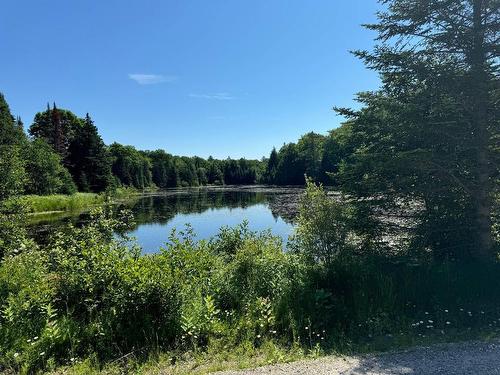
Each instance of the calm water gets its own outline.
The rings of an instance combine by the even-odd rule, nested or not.
[[[130,210],[134,216],[135,226],[128,234],[135,237],[145,253],[155,252],[168,241],[169,235],[174,228],[178,231],[185,229],[186,224],[190,224],[193,229],[197,239],[206,239],[216,235],[222,226],[235,226],[247,220],[250,229],[256,231],[271,229],[272,233],[283,238],[285,244],[293,229],[292,219],[293,213],[286,206],[295,201],[300,193],[300,189],[266,188],[201,188],[191,189],[166,191],[155,195],[138,197],[116,206],[116,210],[125,209]],[[45,217],[35,224],[39,236],[50,232],[55,227],[63,225],[68,222],[81,223],[88,219],[88,214],[82,214],[77,216],[67,217]]]

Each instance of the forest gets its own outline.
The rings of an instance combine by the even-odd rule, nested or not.
[[[171,155],[162,150],[150,151],[141,151],[131,146],[126,146],[116,143],[106,146],[89,114],[81,119],[70,111],[47,105],[47,109],[36,114],[28,130],[29,137],[24,131],[22,121],[13,117],[4,96],[0,93],[0,140],[2,160],[10,162],[2,164],[3,180],[3,197],[12,192],[41,195],[60,194],[71,194],[77,191],[99,193],[112,190],[118,187],[131,187],[137,189],[182,187],[212,184],[253,184],[260,180],[262,173],[262,162],[255,160],[238,159],[217,160],[210,157],[206,160],[198,157],[180,157]]]
[[[329,186],[335,183],[333,176],[338,170],[341,161],[356,148],[348,139],[350,125],[333,130],[326,136],[311,132],[301,137],[298,142],[285,144],[277,152],[274,148],[269,156],[261,160],[233,159],[218,160],[211,157],[207,159],[196,157],[174,156],[163,150],[145,151],[116,143],[105,145],[90,115],[80,118],[70,111],[47,105],[47,109],[36,114],[26,134],[21,119],[13,116],[4,95],[0,93],[0,139],[2,159],[10,162],[2,166],[4,197],[9,191],[35,195],[70,194],[78,191],[100,193],[113,190],[119,187],[129,187],[141,190],[155,188],[160,189],[191,186],[252,184],[305,185],[304,174]]]
[[[35,115],[26,135],[21,120],[13,117],[4,98],[0,96],[0,372],[32,374],[64,368],[65,373],[155,373],[165,370],[180,374],[222,369],[223,364],[248,360],[247,366],[336,353],[369,352],[442,342],[498,336],[500,329],[500,155],[499,2],[483,0],[437,1],[383,0],[386,11],[378,13],[378,22],[365,26],[377,34],[375,49],[352,52],[381,77],[379,89],[356,94],[360,109],[334,107],[346,121],[326,135],[310,133],[273,151],[264,160],[237,160],[173,156],[164,151],[143,151],[116,143],[105,146],[89,114],[84,119],[54,105]],[[222,228],[216,237],[198,242],[189,228],[179,233],[173,232],[160,252],[143,256],[140,249],[117,235],[131,222],[113,214],[109,204],[93,210],[90,223],[57,231],[47,245],[39,246],[27,234],[21,196],[112,191],[122,186],[139,189],[224,184],[254,184],[305,185],[294,234],[286,245],[269,231],[251,232],[245,223],[235,228]],[[332,185],[341,197],[333,200],[323,185]]]

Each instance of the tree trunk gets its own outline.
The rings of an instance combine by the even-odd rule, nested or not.
[[[484,48],[484,27],[482,17],[486,0],[474,0],[473,7],[473,25],[472,46],[469,58],[471,69],[470,81],[471,97],[471,116],[473,123],[474,135],[474,145],[476,156],[475,187],[472,195],[474,222],[477,228],[476,247],[473,256],[480,260],[486,260],[493,257],[492,222],[491,216],[492,208],[489,149],[488,110],[488,77],[486,59],[486,54]]]

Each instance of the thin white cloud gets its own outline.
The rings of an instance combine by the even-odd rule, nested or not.
[[[160,84],[158,83],[170,82],[174,81],[178,78],[175,76],[168,76],[156,74],[128,74],[129,78],[137,82],[138,84],[143,85]]]
[[[193,98],[197,98],[213,100],[231,100],[235,98],[232,95],[228,93],[222,92],[223,93],[204,94],[200,94],[192,93],[188,95]]]

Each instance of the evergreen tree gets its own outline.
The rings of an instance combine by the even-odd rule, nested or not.
[[[20,119],[15,120],[10,111],[10,109],[2,93],[0,93],[0,145],[13,145],[22,146],[26,141],[26,137],[24,133]]]
[[[338,110],[352,120],[353,140],[357,145],[356,151],[341,170],[345,191],[360,198],[371,197],[370,203],[388,210],[404,203],[420,202],[421,206],[417,227],[413,233],[412,242],[417,248],[425,250],[431,249],[437,257],[489,259],[493,254],[492,224],[493,192],[498,186],[499,93],[498,66],[498,32],[500,25],[498,0],[425,0],[384,0],[388,11],[379,14],[379,23],[367,27],[378,32],[380,44],[372,53],[364,51],[356,52],[370,67],[381,74],[383,85],[379,91],[359,94],[359,100],[365,105],[361,111]]]
[[[71,112],[70,111],[57,108],[54,102],[52,110],[48,105],[46,111],[37,113],[32,124],[29,129],[29,134],[35,139],[42,138],[59,154],[65,164],[69,167],[70,163],[68,159],[68,150],[70,145],[74,138],[77,131],[82,125],[83,121]]]
[[[111,160],[106,147],[99,134],[97,128],[87,113],[82,125],[76,128],[74,136],[68,148],[68,159],[69,169],[80,191],[86,191],[101,192],[107,189],[111,183]]]
[[[278,165],[278,154],[274,146],[267,161],[266,170],[266,178],[267,182],[272,183],[276,183],[276,176]]]
[[[24,161],[21,152],[22,148],[27,142],[26,137],[22,129],[11,114],[10,109],[2,93],[0,93],[0,200],[22,193],[26,177],[24,167]]]

